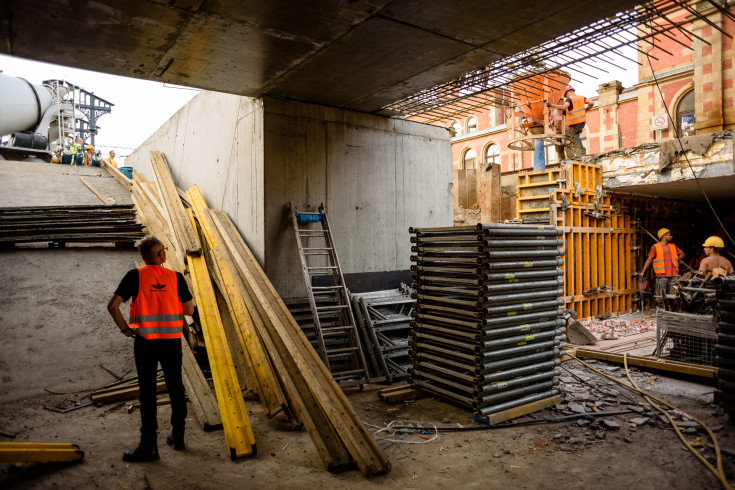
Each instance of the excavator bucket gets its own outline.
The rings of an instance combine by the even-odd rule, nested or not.
[[[558,103],[560,98],[563,97],[563,92],[570,80],[569,74],[562,71],[553,71],[536,75],[511,83],[510,87],[514,95],[518,99],[519,109],[516,115],[526,118],[521,127],[527,128],[533,134],[542,134],[544,130],[546,102]]]

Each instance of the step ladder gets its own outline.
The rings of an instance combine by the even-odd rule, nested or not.
[[[317,213],[301,213],[289,204],[290,217],[295,233],[310,307],[314,323],[312,339],[315,338],[314,346],[335,380],[342,386],[365,385],[368,380],[365,360],[351,306],[349,293],[345,285],[324,206],[320,205]]]

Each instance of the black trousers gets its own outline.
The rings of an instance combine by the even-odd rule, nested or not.
[[[182,339],[155,339],[149,340],[137,335],[134,341],[134,355],[139,381],[140,393],[139,397],[141,418],[141,445],[156,445],[158,425],[157,421],[156,388],[156,375],[159,361],[162,367],[167,388],[171,401],[172,414],[171,419],[172,429],[174,440],[183,439],[184,435],[187,410],[185,395],[182,379]]]

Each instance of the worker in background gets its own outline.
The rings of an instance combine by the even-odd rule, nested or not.
[[[74,144],[72,146],[72,164],[80,166],[84,165],[84,148],[83,141],[81,137],[77,137]]]
[[[83,161],[84,166],[91,166],[93,157],[94,155],[94,146],[90,144],[88,144],[85,148],[84,156]]]
[[[546,106],[566,111],[566,122],[567,128],[565,134],[570,139],[570,143],[566,148],[566,158],[574,158],[586,155],[586,150],[583,145],[580,136],[585,127],[586,121],[586,113],[594,104],[595,102],[582,96],[577,96],[575,90],[572,86],[567,86],[564,93],[564,100],[563,104],[553,104],[547,101]]]
[[[62,163],[62,149],[61,147],[57,147],[54,152],[52,156],[51,163],[55,163],[59,164]]]
[[[104,161],[106,162],[115,168],[118,168],[117,164],[114,158],[115,158],[116,154],[114,150],[110,150],[109,153],[109,157]]]
[[[672,243],[674,237],[668,228],[661,228],[657,234],[660,242],[653,245],[649,251],[648,258],[639,274],[643,277],[651,263],[657,280],[656,292],[664,298],[666,294],[670,293],[672,282],[679,274],[679,262],[686,254]]]
[[[92,156],[90,166],[95,167],[102,167],[102,161],[101,152],[97,149]]]
[[[719,236],[709,236],[706,240],[703,245],[706,257],[701,261],[697,273],[704,275],[712,272],[714,277],[716,277],[733,274],[733,267],[731,262],[720,255],[724,249],[724,242]]]
[[[550,125],[555,134],[562,134],[564,130],[566,114],[566,110],[554,108],[551,117]],[[555,149],[557,154],[558,162],[562,162],[565,158],[564,151],[565,146],[558,141],[560,140],[555,140]],[[563,97],[558,100],[556,107],[564,105],[565,100]]]
[[[107,308],[119,329],[126,337],[134,337],[134,355],[140,390],[141,435],[138,447],[124,453],[123,460],[130,462],[145,462],[159,459],[157,440],[157,406],[156,399],[157,369],[160,361],[171,402],[171,416],[172,432],[166,439],[167,444],[172,445],[174,450],[185,450],[184,434],[187,411],[185,395],[182,379],[182,336],[184,324],[184,315],[192,315],[194,311],[192,296],[181,273],[162,267],[166,260],[166,248],[156,236],[146,236],[136,244],[146,266],[128,271],[109,301]],[[119,306],[132,297],[130,320],[126,322]]]

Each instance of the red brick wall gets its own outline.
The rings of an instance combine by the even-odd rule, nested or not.
[[[637,99],[632,99],[619,105],[618,110],[619,129],[622,134],[622,138],[621,147],[626,148],[638,146],[636,130],[637,122]]]

